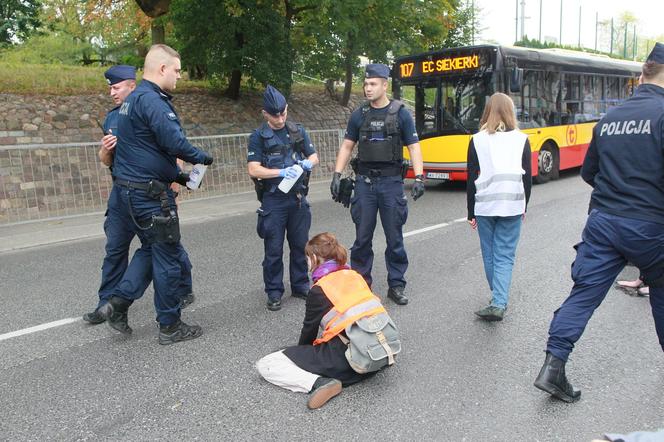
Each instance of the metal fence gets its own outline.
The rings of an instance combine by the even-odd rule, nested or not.
[[[65,144],[0,146],[0,224],[5,224],[85,214],[104,210],[112,185],[110,173],[98,160],[99,143],[73,143]],[[253,189],[253,183],[247,175],[246,165],[248,134],[190,137],[191,143],[212,154],[215,160],[206,172],[202,188],[194,192],[183,191],[180,196],[184,200],[244,192]],[[315,168],[311,178],[312,182],[328,180],[333,170],[338,148],[343,138],[343,130],[315,130],[308,132],[320,158],[320,167]]]

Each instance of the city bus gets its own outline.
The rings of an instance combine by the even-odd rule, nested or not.
[[[642,64],[568,50],[554,49],[539,50],[527,48],[490,45],[481,45],[448,49],[395,59],[392,71],[393,98],[404,100],[413,113],[423,155],[425,176],[428,180],[457,181],[467,180],[467,152],[470,136],[479,130],[479,123],[487,98],[496,91],[506,93],[513,99],[520,129],[529,136],[532,152],[532,169],[535,182],[542,183],[558,177],[560,170],[581,166],[590,141],[593,127],[608,109],[619,104],[631,95],[638,82]],[[408,151],[404,148],[404,156],[408,159]],[[412,168],[407,176],[413,178]]]

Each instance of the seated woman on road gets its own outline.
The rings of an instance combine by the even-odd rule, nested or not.
[[[341,330],[335,333],[326,328],[321,337],[317,339],[319,327],[327,315],[339,301],[340,297],[346,301],[361,292],[369,296],[380,310],[385,311],[377,297],[372,295],[364,279],[347,265],[347,252],[332,233],[321,233],[312,238],[305,247],[305,251],[314,283],[307,297],[305,317],[298,345],[265,356],[255,364],[259,372],[268,382],[295,392],[311,393],[308,403],[309,409],[317,409],[341,392],[342,387],[356,383],[371,375],[358,373],[352,369],[345,355],[347,348],[345,332]],[[353,288],[352,292],[333,293],[335,288]],[[328,317],[328,323],[335,322]]]
[[[525,214],[531,188],[531,149],[527,136],[519,131],[512,101],[506,94],[496,93],[490,97],[480,121],[480,131],[472,137],[469,145],[467,162],[468,172],[467,189],[468,221],[473,229],[478,228],[485,273],[492,295],[490,305],[474,313],[481,318],[490,321],[499,321],[503,319],[508,300],[516,249],[519,240],[521,224]]]

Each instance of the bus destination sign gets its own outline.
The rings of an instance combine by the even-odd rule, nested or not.
[[[474,70],[480,68],[480,56],[477,54],[470,54],[472,55],[454,57],[444,56],[437,58],[413,61],[404,61],[399,64],[399,72],[400,78],[404,79],[434,75],[438,75],[448,73]]]

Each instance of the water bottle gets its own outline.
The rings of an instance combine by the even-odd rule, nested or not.
[[[278,189],[284,193],[288,193],[296,182],[297,182],[301,175],[302,175],[303,171],[302,167],[296,164],[292,167],[296,170],[297,174],[294,178],[283,178],[279,185],[278,184]]]
[[[190,173],[190,177],[188,182],[186,183],[186,187],[192,190],[198,189],[208,166],[201,164],[197,164],[193,166],[193,167]]]

